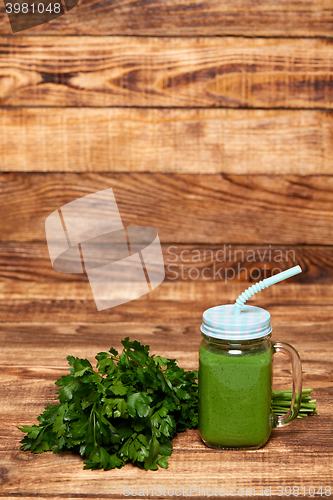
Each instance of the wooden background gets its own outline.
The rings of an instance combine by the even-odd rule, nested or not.
[[[258,0],[150,0],[81,0],[77,8],[50,23],[13,35],[3,7],[0,3],[0,118],[1,183],[0,254],[0,400],[2,405],[0,439],[0,498],[123,498],[123,487],[140,488],[154,487],[249,488],[272,488],[272,498],[277,498],[277,486],[298,486],[305,489],[332,486],[333,307],[333,216],[333,0]],[[250,302],[267,308],[272,313],[273,339],[290,342],[299,350],[303,364],[304,387],[313,387],[319,414],[274,431],[268,444],[258,452],[222,452],[205,448],[195,430],[176,437],[169,470],[143,472],[129,465],[119,471],[82,471],[82,460],[70,454],[33,456],[19,451],[20,432],[15,425],[31,424],[56,394],[55,380],[67,371],[66,355],[71,354],[93,359],[96,352],[119,346],[126,335],[151,345],[152,352],[178,359],[181,367],[197,369],[200,319],[205,308],[221,303],[230,303],[252,282],[251,269],[284,269],[300,263],[303,273],[290,281],[264,291]],[[71,200],[107,188],[113,188],[124,225],[149,225],[158,229],[168,273],[165,282],[148,296],[98,314],[86,276],[59,274],[52,269],[45,241],[44,222],[49,214]],[[277,360],[275,387],[290,387],[290,366],[283,360]],[[223,270],[245,268],[232,280],[222,280],[214,272],[214,264]],[[216,261],[216,252],[226,245],[232,256],[223,263]],[[280,251],[293,257],[278,263],[269,258],[269,252]],[[199,263],[186,260],[197,251],[213,257]],[[247,261],[235,252],[256,251],[256,262]]]

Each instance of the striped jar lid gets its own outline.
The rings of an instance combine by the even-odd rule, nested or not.
[[[240,315],[233,315],[234,304],[214,306],[203,313],[203,321],[200,329],[203,334],[213,338],[229,340],[249,340],[261,338],[267,336],[272,330],[270,322],[270,313],[266,310],[259,307],[248,305],[243,305]]]

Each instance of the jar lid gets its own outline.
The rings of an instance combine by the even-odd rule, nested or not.
[[[206,310],[203,314],[203,321],[201,327],[201,332],[210,337],[228,340],[248,340],[261,338],[267,336],[272,330],[270,323],[270,313],[266,310],[256,306],[244,305],[240,314],[236,315],[233,314],[234,304],[216,306]]]

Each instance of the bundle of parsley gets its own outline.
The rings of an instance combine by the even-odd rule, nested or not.
[[[38,417],[39,425],[25,426],[18,429],[27,434],[23,439],[21,449],[37,453],[51,450],[55,453],[60,451],[71,450],[86,458],[84,469],[106,469],[121,468],[126,462],[130,461],[142,469],[155,470],[159,467],[168,468],[168,457],[172,452],[171,440],[176,434],[190,428],[196,428],[198,424],[198,398],[197,371],[185,371],[177,366],[176,360],[149,355],[149,345],[144,346],[137,341],[129,341],[128,337],[122,341],[123,349],[121,355],[112,347],[108,353],[104,352],[97,353],[97,371],[93,370],[91,363],[87,360],[71,356],[67,356],[70,374],[62,377],[56,381],[59,404],[47,406],[42,414]],[[291,392],[285,391],[272,392],[272,410],[278,414],[285,413],[290,408]],[[301,407],[302,416],[316,412],[315,403],[308,394],[312,389],[303,391]]]
[[[137,341],[130,342],[128,337],[122,341],[124,349],[120,355],[113,347],[108,353],[102,351],[96,356],[98,372],[94,371],[88,360],[68,356],[70,375],[62,376],[57,382],[59,404],[46,407],[45,411],[38,417],[39,425],[25,426],[19,429],[27,434],[22,441],[21,449],[36,453],[51,450],[55,453],[70,449],[86,457],[85,469],[103,469],[121,468],[128,460],[141,468],[156,470],[160,466],[164,468],[168,466],[167,458],[172,452],[171,439],[179,432],[196,427],[198,423],[197,408],[198,399],[197,382],[197,371],[185,371],[177,366],[176,360],[149,355],[149,346],[144,346]]]

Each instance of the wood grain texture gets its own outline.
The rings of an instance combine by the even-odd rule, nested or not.
[[[317,416],[308,421],[298,423],[298,441],[297,452],[293,441],[289,439],[293,430],[274,431],[271,440],[264,451],[249,454],[243,451],[223,451],[204,449],[196,431],[188,432],[177,437],[174,441],[174,450],[168,471],[160,470],[154,474],[138,471],[130,465],[126,465],[126,469],[88,473],[82,470],[83,466],[82,459],[69,452],[57,455],[50,453],[28,459],[22,456],[23,452],[11,451],[1,454],[3,489],[6,495],[23,492],[33,495],[47,494],[51,497],[60,498],[69,496],[68,488],[80,498],[80,494],[89,498],[121,498],[125,487],[136,488],[136,495],[139,495],[139,488],[144,489],[146,497],[148,488],[155,490],[159,485],[171,489],[186,487],[188,496],[188,487],[215,488],[239,489],[249,487],[256,488],[258,497],[262,486],[267,487],[271,486],[273,492],[278,493],[277,486],[297,485],[309,487],[310,486],[331,485],[331,474],[328,463],[331,451],[302,453],[304,446],[304,437],[310,432],[317,432],[322,420]],[[325,444],[325,428],[318,440]],[[158,498],[158,494],[150,493],[152,498]],[[192,498],[198,499],[204,495],[196,496],[192,493]],[[292,465],[292,469],[286,475],[286,469]],[[17,431],[16,440],[20,439],[19,431]],[[278,432],[284,436],[279,437]]]
[[[145,473],[129,464],[120,470],[104,471],[83,471],[82,459],[68,452],[55,455],[48,453],[35,455],[19,451],[19,440],[23,437],[16,425],[33,424],[45,405],[54,403],[56,392],[55,380],[66,373],[68,368],[65,356],[69,354],[86,357],[94,363],[94,355],[101,350],[107,350],[112,345],[119,349],[121,339],[127,334],[151,346],[151,351],[169,357],[177,357],[180,365],[187,369],[197,368],[200,337],[199,326],[204,303],[200,300],[174,302],[172,315],[169,301],[160,300],[161,308],[141,299],[117,308],[114,312],[95,313],[96,321],[85,324],[89,301],[83,305],[77,300],[75,318],[71,316],[69,302],[57,301],[65,314],[60,315],[56,302],[50,303],[48,311],[40,309],[39,324],[34,322],[32,301],[21,308],[22,315],[15,311],[14,301],[0,301],[0,377],[2,389],[2,422],[0,448],[1,497],[10,499],[19,497],[58,498],[123,498],[123,487],[142,489],[195,487],[208,488],[256,488],[257,496],[261,496],[261,487],[272,488],[272,498],[277,498],[278,486],[330,486],[332,482],[331,456],[332,452],[332,376],[333,346],[330,331],[333,319],[331,299],[329,305],[316,305],[317,315],[310,303],[290,304],[290,297],[296,290],[282,283],[283,291],[279,287],[268,289],[264,293],[273,293],[280,304],[265,304],[272,314],[274,340],[291,342],[299,350],[303,364],[304,387],[313,387],[319,414],[293,423],[285,429],[274,430],[268,444],[262,449],[254,452],[213,450],[205,447],[200,440],[197,429],[177,435],[173,441],[174,449],[168,469]],[[273,369],[278,387],[290,386],[290,365],[280,358]],[[314,285],[306,286],[308,297],[316,296],[318,291]],[[181,320],[174,322],[176,309]],[[136,321],[131,317],[130,309],[137,316]],[[193,493],[192,498],[202,498],[197,495]],[[321,342],[316,341],[321,332]],[[108,324],[103,320],[107,314]]]
[[[177,109],[97,108],[69,108],[63,109],[51,108],[0,109],[0,148],[2,152],[2,162],[1,167],[3,171],[65,171],[86,172],[131,171],[208,173],[263,174],[331,174],[333,166],[332,113],[318,111],[198,109],[184,110]]]
[[[152,0],[148,2],[144,0],[112,0],[106,3],[98,0],[81,0],[78,6],[64,16],[49,23],[29,30],[28,34],[85,35],[120,35],[193,36],[203,35],[280,36],[331,37],[333,26],[333,9],[331,0],[296,0],[292,2],[281,0],[258,2],[254,0],[212,0],[208,2],[196,0],[190,3],[182,0]],[[1,34],[11,34],[10,26],[3,7],[1,5],[0,30]]]
[[[219,289],[215,287],[209,292],[203,284],[196,285],[196,293],[188,300],[193,288],[184,283],[181,288],[184,295],[168,300],[163,297],[145,297],[99,314],[93,301],[44,300],[34,301],[15,300],[0,301],[1,322],[0,322],[2,362],[5,366],[0,371],[0,376],[8,381],[8,390],[14,384],[11,391],[25,379],[28,384],[31,374],[50,381],[56,378],[56,371],[67,369],[66,355],[70,354],[89,358],[92,363],[97,352],[108,350],[111,345],[121,350],[121,339],[128,337],[150,345],[152,352],[178,359],[181,366],[187,369],[196,369],[198,364],[198,348],[201,334],[199,328],[204,310],[218,303],[229,303],[235,300],[235,288],[232,284]],[[286,283],[277,290],[273,288],[249,301],[271,312],[273,331],[273,341],[291,342],[299,352],[302,358],[304,387],[327,388],[332,387],[332,358],[333,348],[331,331],[332,319],[332,302],[329,298],[332,287],[324,293],[307,286],[298,298],[297,287],[289,289]],[[277,370],[275,380],[278,388],[288,388],[291,380],[290,367],[285,361],[283,356],[278,355],[274,366]],[[312,296],[321,297],[315,304],[312,300]],[[24,348],[24,362],[21,354]],[[321,340],[318,344],[318,334]]]
[[[71,325],[76,324],[85,325],[106,324],[125,322],[129,322],[144,324],[159,323],[163,324],[167,323],[176,325],[195,321],[197,326],[201,324],[202,313],[206,309],[217,303],[233,303],[237,297],[235,290],[229,287],[225,290],[214,288],[214,296],[208,293],[201,299],[200,308],[194,298],[203,296],[203,292],[207,291],[207,287],[203,287],[201,294],[196,285],[197,293],[192,295],[190,300],[183,297],[186,289],[177,294],[175,301],[173,296],[163,300],[154,300],[154,292],[134,301],[113,308],[98,312],[94,300],[62,300],[44,299],[37,300],[21,299],[8,299],[0,302],[0,312],[2,321],[13,323],[21,322],[42,325],[54,324]],[[280,295],[280,300],[268,293],[259,295],[248,303],[268,309],[274,316],[275,320],[287,327],[292,322],[302,324],[327,324],[333,321],[332,302],[330,297],[320,300],[304,297],[297,299],[297,295],[288,296],[290,303],[296,307],[290,309],[286,308],[286,299]],[[239,294],[244,287],[239,287]],[[145,301],[146,307],[141,306]],[[167,313],[167,319],[163,316]]]
[[[124,225],[148,225],[156,229],[163,244],[208,244],[252,244],[283,245],[291,249],[291,245],[331,245],[333,236],[333,177],[328,176],[204,175],[134,174],[53,174],[10,173],[0,175],[0,202],[6,210],[6,216],[0,219],[0,241],[5,242],[26,242],[41,241],[45,243],[45,220],[53,211],[78,198],[108,188],[113,189],[122,220]]]
[[[182,283],[187,282],[186,296],[194,297],[200,291],[202,295],[218,293],[219,287],[237,283],[244,288],[259,280],[286,269],[294,265],[300,265],[303,273],[293,278],[293,284],[298,284],[297,296],[307,297],[308,292],[304,285],[316,286],[318,292],[331,286],[333,275],[332,247],[294,246],[290,247],[280,246],[200,245],[168,245],[162,244],[166,275],[165,284],[154,292],[154,297],[160,300],[182,297]],[[58,272],[53,269],[45,242],[35,243],[0,243],[0,299],[46,299],[91,300],[92,294],[86,274],[66,274]],[[204,288],[196,287],[197,282],[206,284]]]
[[[318,39],[212,38],[72,37],[44,37],[10,36],[0,38],[0,106],[80,106],[199,107],[304,108],[333,108],[333,42]]]

